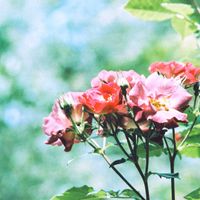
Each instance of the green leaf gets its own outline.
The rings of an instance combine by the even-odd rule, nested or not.
[[[158,144],[154,144],[150,143],[149,146],[149,153],[150,157],[157,156],[155,157],[161,156],[162,152],[163,152],[163,148],[159,145]],[[145,158],[146,156],[146,150],[144,144],[140,144],[139,146],[138,144],[137,153],[138,157]]]
[[[181,179],[179,177],[179,173],[163,173],[149,172],[149,175],[158,175],[161,179],[163,177],[169,179],[174,178]]]
[[[79,187],[81,188],[74,187],[68,190],[62,194],[54,197],[50,199],[53,200],[73,200],[71,199],[76,200],[80,200],[84,199],[87,195],[87,194],[92,192],[95,190],[91,187],[89,187],[85,185],[86,186]]]
[[[127,159],[122,158],[121,159],[113,161],[110,166],[111,167],[112,167],[116,165],[121,164],[127,161],[125,160]]]
[[[118,200],[123,199],[127,200],[131,200],[135,199],[136,200],[140,200],[140,199],[133,191],[128,189],[124,190],[121,192],[117,191],[117,192],[110,190],[112,191],[107,191],[101,190],[97,192],[95,192],[93,188],[85,185],[86,186],[78,187],[80,188],[74,187],[64,192],[63,194],[52,197],[51,200],[105,200],[109,199]]]
[[[200,156],[200,143],[196,143],[198,144],[187,144],[180,148],[182,149],[179,149],[179,152],[183,155],[188,156],[186,157],[199,158]]]
[[[108,194],[112,197],[119,197],[120,191],[116,191],[110,190],[109,192],[108,190]]]
[[[192,135],[187,138],[186,143],[189,144],[196,144],[200,142],[200,134],[198,135]]]
[[[200,14],[197,12],[196,12],[190,16],[190,19],[195,23],[200,24]],[[199,9],[200,11],[200,6]]]
[[[160,5],[168,10],[178,14],[184,15],[185,16],[190,15],[194,13],[194,10],[191,5],[187,4],[179,3],[163,3]]]
[[[193,24],[186,20],[185,18],[173,17],[171,21],[172,26],[176,32],[182,36],[183,38],[194,33],[197,29],[197,27]]]
[[[184,197],[185,199],[190,200],[200,200],[200,188],[199,188],[195,190],[190,193]]]
[[[129,189],[126,189],[124,190],[120,193],[121,198],[122,197],[126,197],[133,198],[137,200],[139,200],[141,199],[137,197],[139,196],[133,191]]]
[[[168,2],[165,0],[129,0],[125,7],[126,10],[132,14],[132,15],[144,20],[161,21],[172,18],[174,15],[174,13],[168,10],[161,6],[161,2],[162,3]]]
[[[199,135],[200,133],[199,132],[200,128],[200,124],[196,124],[198,125],[195,125],[190,133],[190,135]],[[191,122],[190,125],[189,125],[183,129],[183,132],[182,130],[181,135],[185,136],[190,129],[191,127]]]
[[[185,144],[199,144],[200,140],[200,124],[196,124],[198,125],[195,125],[190,133],[190,134],[185,142]],[[184,137],[186,135],[190,128],[190,126],[188,129],[185,130],[180,134]]]
[[[107,193],[105,191],[101,190],[98,192],[93,194],[89,194],[83,199],[81,200],[101,200],[102,198],[102,200],[106,198],[107,198]]]
[[[189,107],[183,112],[187,114],[187,118],[189,122],[193,121],[195,117],[195,115],[193,111],[193,108],[191,107]]]

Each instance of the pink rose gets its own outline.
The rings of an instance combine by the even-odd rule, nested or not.
[[[129,104],[133,109],[136,115],[136,120],[151,120],[157,123],[168,127],[173,126],[171,127],[177,126],[177,122],[187,122],[187,115],[181,112],[187,107],[192,97],[183,87],[181,87],[177,80],[173,78],[168,79],[153,73],[147,78],[139,81],[135,85],[131,90],[129,94]]]
[[[200,80],[200,68],[197,68],[190,63],[184,63],[178,62],[172,61],[174,62],[156,62],[151,65],[150,64],[149,70],[151,73],[158,72],[162,74],[166,77],[169,78],[174,77],[178,77],[182,80],[185,85],[190,85]]]
[[[71,92],[64,94],[60,99],[56,101],[51,112],[48,117],[44,118],[44,122],[42,127],[45,134],[49,136],[49,138],[46,144],[57,145],[62,145],[62,143],[65,147],[65,151],[70,151],[73,145],[77,140],[76,139],[75,134],[73,131],[72,123],[69,118],[68,116],[70,115],[74,122],[78,124],[81,123],[82,115],[82,105],[79,100],[79,98],[82,94],[83,93],[74,92]],[[83,114],[84,118],[83,120],[88,120],[89,122],[89,114],[85,113]]]
[[[94,78],[91,82],[91,86],[94,87],[98,87],[102,85],[102,84],[109,83],[116,83],[120,86],[124,86],[122,85],[126,84],[131,87],[133,86],[136,81],[136,80],[140,78],[140,75],[136,73],[136,72],[132,70],[126,71],[118,71],[120,72],[114,71],[110,71],[102,70],[98,75],[98,76]]]
[[[121,88],[115,83],[112,82],[107,84],[102,84],[98,87],[92,88],[86,91],[82,96],[81,101],[84,106],[91,112],[97,114],[105,114],[117,112],[119,111],[123,111],[124,106],[122,103],[122,99]]]

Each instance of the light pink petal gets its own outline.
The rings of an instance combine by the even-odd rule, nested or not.
[[[69,127],[71,126],[71,122],[67,118],[63,112],[63,110],[61,109],[59,104],[58,101],[56,101],[53,107],[52,111],[48,117],[44,118],[44,122],[42,127],[45,134],[49,135],[50,137],[52,134],[56,134],[59,131],[64,130]]]
[[[116,82],[117,78],[117,72],[111,71],[102,70],[98,75],[98,76],[92,79],[91,84],[92,87],[97,87],[101,86],[101,84],[105,83]]]
[[[192,98],[192,95],[187,92],[184,88],[180,87],[178,87],[175,92],[171,95],[170,100],[170,107],[177,109],[177,110],[181,110],[185,108],[185,106],[186,108],[188,104]]]
[[[157,113],[153,115],[148,117],[148,119],[150,119],[155,122],[163,124],[161,123],[168,123],[170,120],[175,119],[178,121],[183,122],[187,122],[187,114],[180,112],[174,109],[170,109],[169,111],[161,111],[155,112]]]
[[[147,91],[143,82],[142,81],[138,81],[131,90],[130,89],[129,96],[131,101],[138,106],[140,106],[141,103],[147,99]]]

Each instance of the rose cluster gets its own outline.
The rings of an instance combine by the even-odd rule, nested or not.
[[[74,143],[84,141],[95,131],[100,135],[109,135],[113,127],[124,130],[132,130],[138,128],[142,130],[143,134],[153,125],[158,132],[163,133],[166,129],[177,127],[179,122],[187,123],[187,116],[184,112],[193,96],[186,90],[200,80],[200,68],[196,68],[191,63],[167,62],[158,62],[152,64],[149,68],[151,74],[147,77],[140,75],[133,70],[127,71],[101,71],[91,82],[91,88],[84,92],[69,92],[57,99],[49,116],[44,119],[43,128],[44,133],[49,136],[46,144],[57,145],[64,145],[66,151],[70,151]]]

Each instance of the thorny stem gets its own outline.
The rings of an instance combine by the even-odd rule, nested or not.
[[[163,137],[164,139],[165,145],[166,145],[169,156],[169,158],[172,156],[171,153],[169,146],[167,142],[167,140],[165,136]]]
[[[146,196],[146,200],[150,200],[149,190],[148,181],[148,174],[149,158],[149,139],[147,139],[146,150],[146,164],[145,175],[143,172],[139,164],[137,159],[134,158],[134,155],[130,156],[120,142],[117,136],[117,127],[115,131],[111,122],[110,124],[111,130],[116,141],[118,145],[122,151],[127,157],[130,161],[132,161],[139,173],[143,181],[145,189]],[[125,131],[125,134],[129,148],[131,152],[133,151],[128,137]],[[136,126],[138,125],[138,127],[139,127],[138,123]],[[140,131],[142,131],[141,128]]]
[[[103,152],[98,153],[102,156],[109,166],[109,167],[113,169],[113,172],[114,170],[116,174],[129,186],[142,200],[145,200],[143,196],[130,184],[127,180],[115,167],[116,166],[111,165],[112,163],[109,158],[108,158],[104,152]],[[99,149],[93,145],[87,138],[86,140],[90,146],[92,146],[94,149],[95,150]]]
[[[174,174],[174,170],[175,160],[177,154],[177,150],[175,136],[175,130],[173,127],[172,131],[173,139],[173,153],[170,157],[170,170],[171,174]],[[175,200],[175,179],[173,178],[171,178],[171,196],[172,200]]]
[[[173,149],[171,152],[169,145],[165,136],[164,137],[164,141],[168,152],[170,164],[170,173],[173,174],[174,174],[175,161],[177,153],[177,150],[175,136],[175,130],[173,127],[172,132],[172,139],[173,145]],[[175,200],[175,179],[173,178],[171,178],[171,199],[174,200]]]
[[[194,95],[194,99],[193,110],[197,109],[195,108],[199,109],[199,98],[198,98],[200,94],[200,83],[198,82],[196,82],[193,87]]]
[[[108,157],[106,155],[103,149],[102,148],[101,150],[99,145],[98,144],[97,142],[96,144],[96,141],[87,137],[85,138],[84,138],[86,142],[88,142],[89,145],[95,150],[99,150],[100,149],[100,152],[98,153],[102,156],[109,166],[109,167],[113,169],[114,172],[115,170],[115,172],[129,187],[142,199],[140,200],[145,200],[143,196],[140,194],[141,193],[137,191],[129,182],[119,171],[116,167],[112,165],[112,163]],[[114,132],[113,126],[112,129]]]
[[[181,149],[181,148],[189,136],[198,118],[198,117],[197,115],[194,119],[192,124],[190,128],[186,134],[184,138],[178,146],[177,148],[176,144],[175,135],[175,130],[173,127],[172,132],[173,139],[172,137],[173,145],[173,152],[171,152],[171,151],[165,136],[164,137],[164,141],[169,155],[170,165],[170,170],[171,174],[174,174],[174,169],[176,156],[179,149]],[[172,200],[175,200],[175,179],[173,178],[171,178],[171,196]],[[195,104],[194,108],[196,106],[196,102]]]
[[[143,137],[142,139],[143,132],[138,123],[136,122],[134,114],[130,108],[129,109],[129,106],[127,110],[130,115],[130,119],[132,119],[137,128],[140,132],[141,136],[140,134],[139,137],[143,143]]]
[[[148,200],[150,199],[149,190],[148,182],[149,168],[149,137],[147,134],[147,137],[145,139],[146,153],[146,162],[145,173],[145,177],[144,181],[145,185],[146,199]]]
[[[145,187],[146,199],[147,200],[149,200],[150,199],[149,194],[148,181],[147,183],[148,174],[146,177],[142,171],[141,167],[140,167],[138,162],[137,159],[132,159],[134,158],[129,155],[121,144],[119,140],[115,134],[114,134],[115,136],[114,137],[116,141],[120,148],[123,152],[129,159],[130,160],[133,162],[141,177],[143,181]]]
[[[193,109],[195,109],[196,105],[196,104],[198,97],[199,96],[195,95],[194,100]]]

